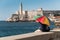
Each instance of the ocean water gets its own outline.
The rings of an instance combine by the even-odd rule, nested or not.
[[[40,26],[40,24],[35,22],[12,22],[0,21],[0,37],[2,37],[14,35],[23,34],[33,32],[39,28]],[[51,23],[51,27],[49,28],[53,29],[55,27],[53,23]]]
[[[39,29],[37,28],[41,25],[39,23],[33,22],[10,22],[0,21],[0,37],[2,37],[14,35],[22,34],[26,33],[33,32],[37,29]]]

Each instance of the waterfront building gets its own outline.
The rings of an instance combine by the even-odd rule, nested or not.
[[[52,21],[54,22],[55,20],[54,14],[49,14],[48,18]]]
[[[18,18],[18,14],[12,14],[12,18],[11,16],[12,21],[18,21],[19,17]]]
[[[55,20],[56,18],[55,22],[60,22],[60,16],[55,16]]]
[[[24,11],[23,8],[23,6],[21,2],[20,9],[18,11],[17,10],[15,14],[11,14],[13,15],[7,20],[14,21],[22,21],[20,20],[25,21],[27,20],[28,21],[34,20],[34,16],[39,15],[44,15],[48,17],[50,18],[48,19],[52,19],[50,20],[55,21],[56,18],[55,18],[58,14],[60,17],[60,11],[58,10],[44,10],[41,8],[35,10],[27,11],[29,10]]]
[[[13,19],[9,18],[5,21],[13,21],[11,20]]]
[[[25,11],[23,10],[23,6],[21,2],[20,9],[17,11],[16,12],[14,15],[13,13],[10,19],[13,21],[27,21],[25,20],[30,21],[34,20],[34,16],[39,15],[43,15],[43,11],[42,8],[36,9],[38,10],[34,10],[28,11],[29,10]]]
[[[55,18],[54,23],[55,21],[56,26],[60,26],[60,16],[54,16]]]
[[[60,10],[43,10],[43,15],[47,16],[48,18],[49,14],[60,15]]]
[[[48,18],[55,22],[59,22],[58,21],[60,18],[56,16],[60,16],[60,11],[58,10],[43,10],[43,14],[48,17],[50,17]]]
[[[23,18],[23,20],[28,21],[28,11],[24,11],[26,12],[22,12],[24,13]]]
[[[29,11],[28,10],[28,15],[29,19],[27,20],[34,20],[34,16],[39,15],[43,15],[43,11],[41,7],[40,9]]]

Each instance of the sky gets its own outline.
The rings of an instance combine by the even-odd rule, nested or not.
[[[13,14],[20,9],[20,5],[22,1],[23,6],[23,10],[37,10],[39,8],[43,8],[43,10],[60,10],[60,0],[0,0],[0,20],[7,20],[7,18],[10,18],[12,14]]]

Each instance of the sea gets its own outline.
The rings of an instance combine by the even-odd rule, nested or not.
[[[4,37],[8,36],[19,35],[29,33],[36,31],[38,28],[39,30],[40,24],[39,23],[33,22],[10,22],[4,21],[0,21],[0,37]],[[52,21],[50,28],[51,28],[51,30],[56,27],[55,26]]]

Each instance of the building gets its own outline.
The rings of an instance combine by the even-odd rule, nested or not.
[[[34,20],[34,16],[39,15],[44,15],[48,17],[50,18],[48,19],[52,19],[50,20],[55,21],[57,19],[56,16],[60,16],[60,10],[44,10],[41,8],[35,10],[27,11],[29,10],[24,11],[23,8],[23,6],[21,2],[20,9],[18,11],[17,10],[15,14],[11,14],[13,15],[9,18],[8,17],[8,21],[29,21]]]
[[[54,16],[55,18],[54,17],[55,20],[54,21],[56,26],[60,26],[60,16]]]
[[[52,19],[50,20],[54,20],[52,21],[57,22],[56,20],[58,20],[60,15],[60,11],[58,10],[43,10],[43,14],[48,17]]]
[[[60,24],[60,16],[54,16],[55,18],[55,22],[59,22]]]
[[[11,16],[12,21],[18,21],[19,19],[19,18],[18,14],[12,14],[12,18]]]
[[[60,10],[43,10],[43,15],[48,16],[51,14],[58,15],[60,15]]]
[[[29,16],[28,14],[29,19],[27,20],[34,20],[34,16],[41,15],[43,15],[43,12],[41,11],[43,11],[41,7],[40,9],[36,10],[28,11]]]
[[[11,21],[30,21],[34,20],[34,16],[39,15],[43,15],[43,11],[42,8],[36,9],[38,10],[27,11],[23,11],[23,7],[22,2],[20,8],[17,12],[16,10],[16,14],[12,14],[11,19],[10,17]]]

